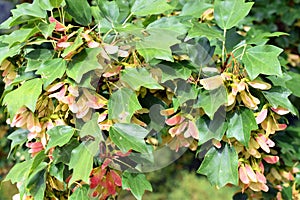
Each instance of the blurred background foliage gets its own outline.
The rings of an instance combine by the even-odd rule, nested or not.
[[[300,73],[300,0],[254,0],[255,4],[251,11],[250,15],[246,19],[246,23],[251,29],[253,37],[259,36],[261,32],[265,31],[272,32],[279,31],[288,33],[290,35],[271,39],[268,43],[281,47],[285,50],[282,56],[281,62],[285,69],[294,71]],[[195,173],[200,164],[200,160],[193,157],[193,153],[186,153],[181,158],[171,165],[159,171],[153,172],[148,174],[148,178],[152,184],[154,191],[153,193],[147,193],[144,198],[146,200],[162,200],[166,199],[179,200],[183,199],[194,200],[225,200],[230,199],[238,188],[226,188],[218,190],[210,185],[205,178],[200,176]],[[278,134],[275,140],[284,161],[293,165],[300,157],[300,122],[297,117],[290,116],[289,120],[290,126],[287,130]],[[0,181],[3,179],[13,164],[19,160],[8,157],[10,143],[7,137],[13,130],[8,127],[5,122],[5,118],[4,107],[0,107]],[[10,16],[10,11],[17,3],[30,2],[30,0],[0,0],[0,23]],[[0,189],[0,200],[11,199],[11,196],[17,192],[16,187],[5,182]],[[119,199],[129,200],[134,199],[128,192],[122,192]],[[300,110],[300,99],[292,95],[291,99],[295,106]],[[1,78],[0,81],[0,91],[2,96],[4,85]],[[299,81],[294,83],[296,87],[300,87],[300,77]],[[300,183],[300,177],[296,177],[296,182]],[[186,1],[184,0],[174,0],[177,1]]]

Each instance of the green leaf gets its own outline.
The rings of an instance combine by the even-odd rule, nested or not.
[[[209,25],[205,23],[201,23],[197,22],[198,23],[193,23],[193,25],[191,29],[189,30],[188,35],[188,36],[192,38],[197,37],[206,37],[210,40],[215,39],[224,40],[224,37],[220,31]]]
[[[84,200],[88,199],[89,195],[89,187],[88,185],[84,185],[76,189],[74,193],[70,196],[69,200]]]
[[[180,79],[187,80],[190,76],[192,72],[190,69],[186,68],[183,64],[179,63],[174,63],[168,62],[170,63],[165,62],[167,63],[161,63],[156,66],[155,67],[161,70],[162,74],[161,75],[161,82],[163,83],[169,80],[174,80],[174,78],[178,78]]]
[[[56,8],[60,7],[63,1],[64,0],[49,0],[51,5]]]
[[[147,153],[149,152],[146,144],[144,140],[144,138],[148,135],[149,131],[135,124],[124,124],[118,123],[113,125],[110,129],[109,134],[112,141],[120,148],[122,152],[126,153],[127,152],[131,149],[142,153]]]
[[[264,91],[263,94],[268,101],[272,106],[272,107],[276,108],[279,106],[288,109],[292,114],[297,115],[298,115],[298,111],[297,110],[292,104],[288,98],[291,94],[291,92],[281,87],[274,87],[268,91]]]
[[[51,36],[53,31],[54,31],[56,25],[55,23],[51,23],[49,24],[41,22],[41,23],[38,24],[38,28],[45,38],[46,39],[50,36]]]
[[[64,182],[64,173],[65,165],[63,163],[55,164],[52,163],[49,169],[49,174],[57,179],[58,181],[63,182]]]
[[[50,4],[50,0],[37,0],[39,3],[40,8],[44,9],[42,10],[47,10],[51,11],[53,8],[54,7]]]
[[[196,102],[195,107],[202,107],[205,112],[210,118],[211,119],[213,119],[215,114],[219,108],[227,102],[227,94],[226,90],[224,86],[222,86],[218,88],[217,89],[208,91],[209,90],[204,90],[199,92],[197,104]]]
[[[40,18],[46,18],[46,10],[43,10],[40,6],[40,5],[39,1],[35,0],[32,4],[27,3],[23,3],[18,5],[16,5],[16,9],[11,10],[11,12],[13,16],[11,17],[3,23],[1,24],[0,29],[8,29],[13,26],[18,25],[22,23],[26,23],[37,20]]]
[[[66,57],[67,56],[71,53],[77,52],[75,51],[84,44],[83,43],[83,42],[81,34],[83,30],[83,28],[80,28],[77,32],[77,36],[75,40],[72,45],[68,46],[64,51],[62,54],[62,57]]]
[[[226,134],[228,138],[234,137],[235,138],[245,146],[248,147],[249,139],[250,141],[251,131],[254,130],[258,129],[258,127],[253,113],[250,109],[244,108],[240,108],[240,109],[236,111],[233,115],[229,117],[228,128]]]
[[[9,172],[6,177],[3,181],[9,181],[9,180],[14,184],[18,182],[20,182],[24,181],[28,177],[31,167],[33,160],[34,159],[31,159],[20,163],[18,163],[15,165],[13,167]]]
[[[80,53],[73,57],[71,62],[69,64],[67,71],[67,75],[78,83],[80,82],[84,74],[93,70],[97,69],[101,69],[103,68],[98,61],[97,57],[98,55],[102,50],[101,48],[87,48],[83,50]]]
[[[173,9],[173,7],[168,4],[165,0],[136,0],[133,5],[131,9],[131,11],[134,15],[141,16],[146,16],[156,14],[160,14]]]
[[[192,16],[196,18],[200,18],[204,11],[206,11],[208,9],[213,7],[213,5],[208,3],[207,4],[205,0],[192,0],[194,1],[189,1],[186,3],[184,5],[180,14],[180,16]]]
[[[110,22],[115,22],[117,21],[120,14],[119,8],[116,2],[114,1],[108,2],[110,1],[102,0],[98,0],[97,3],[99,8],[101,12],[100,13],[102,16],[103,17],[110,20]]]
[[[12,151],[16,146],[20,145],[20,146],[24,144],[27,140],[27,136],[29,132],[30,131],[22,129],[18,129],[16,130],[10,134],[9,134],[7,138],[12,141],[10,147],[11,145],[10,151]]]
[[[59,79],[63,76],[65,72],[67,67],[67,63],[64,59],[60,58],[56,58],[56,59],[47,60],[41,65],[36,73],[37,74],[41,75],[44,82],[44,88],[45,88],[51,84],[54,80],[58,78]]]
[[[300,92],[299,88],[300,82],[300,74],[292,72],[293,71],[289,71],[287,74],[291,77],[289,80],[286,80],[286,84],[285,82],[287,88],[292,92],[292,94],[298,97],[300,97]]]
[[[286,187],[284,186],[282,190],[282,198],[285,199],[293,199],[293,190],[291,186]]]
[[[194,64],[197,66],[203,66],[209,63],[212,59],[214,53],[215,47],[210,46],[210,43],[208,39],[206,38],[201,38],[195,41],[197,43],[193,44],[186,44],[186,48],[191,61]]]
[[[186,28],[177,18],[173,17],[168,18],[164,17],[148,25],[146,31],[151,35],[144,37],[141,41],[137,42],[136,47],[139,53],[144,57],[147,62],[155,58],[169,61],[173,61],[172,53],[170,47],[180,42],[177,37],[186,33]]]
[[[28,177],[28,181],[26,185],[26,188],[33,197],[35,199],[44,199],[44,195],[46,188],[46,171],[47,163],[43,162],[45,163],[41,163],[41,164],[37,170],[30,176]]]
[[[96,154],[99,148],[99,144],[101,141],[105,141],[103,137],[102,132],[98,124],[99,113],[94,113],[92,117],[92,119],[85,123],[84,124],[79,134],[81,138],[81,140],[84,140],[85,137],[89,138],[90,137],[94,138],[90,141],[84,141],[86,146],[90,152],[94,155]]]
[[[131,173],[125,171],[122,175],[122,189],[129,189],[136,199],[141,200],[143,195],[146,190],[151,191],[152,191],[152,187],[149,181],[147,181],[145,174]]]
[[[283,50],[277,47],[270,45],[259,45],[261,46],[257,46],[247,49],[244,55],[243,56],[242,60],[245,65],[246,70],[249,76],[252,80],[256,78],[259,74],[272,75],[278,75],[278,76],[282,75],[281,66],[279,61],[278,58],[279,55]]]
[[[32,36],[38,32],[38,30],[35,26],[35,28],[29,28],[17,30],[13,31],[10,35],[5,35],[3,39],[2,39],[5,43],[9,44],[9,47],[11,47],[15,45],[26,41]]]
[[[75,132],[75,129],[69,126],[57,126],[47,131],[47,133],[50,137],[49,141],[47,145],[46,151],[47,151],[51,148],[56,146],[60,146],[61,147],[70,141],[71,138]]]
[[[198,173],[206,175],[211,184],[217,186],[219,189],[229,183],[233,183],[231,184],[236,185],[238,184],[238,156],[233,146],[231,148],[229,144],[225,144],[225,146],[221,149],[217,149],[213,147],[208,151],[200,167],[197,172]]]
[[[35,49],[26,55],[25,58],[27,59],[27,63],[25,71],[26,72],[37,70],[38,70],[41,65],[47,60],[49,60],[53,59],[54,54],[53,50],[45,49]]]
[[[141,86],[151,89],[164,89],[151,75],[147,69],[143,68],[128,68],[122,71],[121,80],[125,82],[133,89],[137,91],[139,91]]]
[[[213,138],[219,141],[221,141],[224,135],[228,125],[228,123],[224,121],[226,120],[220,115],[216,115],[213,120],[206,120],[202,117],[199,117],[196,121],[196,126],[198,127],[199,133],[199,137],[198,144],[201,145]]]
[[[42,86],[43,82],[42,79],[34,79],[27,81],[22,85],[18,88],[9,93],[4,97],[3,104],[7,105],[7,108],[9,113],[12,118],[21,107],[26,106],[33,112],[35,111],[36,105],[38,98],[42,91]]]
[[[15,56],[16,55],[20,52],[21,45],[14,46],[11,48],[6,44],[0,42],[0,53],[1,51],[0,58],[0,63],[2,63],[6,58]]]
[[[55,164],[60,163],[69,164],[72,150],[79,146],[79,143],[77,139],[74,138],[70,140],[70,142],[62,147],[56,147],[53,152],[52,156]]]
[[[224,0],[226,1],[217,0],[214,4],[214,16],[218,26],[223,29],[230,29],[238,24],[241,20],[247,16],[250,11],[251,8],[254,3],[252,2],[245,3],[244,0]]]
[[[67,8],[66,6],[66,11],[74,18],[75,22],[80,23],[78,24],[86,26],[89,25],[92,21],[91,8],[87,0],[65,0],[66,2]]]
[[[87,183],[89,182],[89,177],[91,172],[93,168],[93,156],[83,143],[81,143],[78,147],[73,150],[71,154],[71,160],[70,158],[69,168],[70,170],[73,169],[73,174],[71,180],[69,181],[69,185],[70,185],[76,181],[82,180],[83,181]]]
[[[119,122],[130,123],[132,117],[136,110],[142,109],[142,108],[137,98],[137,96],[135,92],[127,88],[121,88],[112,94],[110,100],[109,98],[108,107],[109,119],[118,120]]]

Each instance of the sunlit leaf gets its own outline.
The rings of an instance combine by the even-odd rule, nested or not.
[[[132,149],[133,150],[143,153],[148,153],[148,149],[144,139],[146,137],[149,132],[148,130],[140,126],[133,124],[124,124],[118,123],[113,125],[110,129],[109,134],[112,141],[125,153]]]
[[[238,156],[234,148],[232,147],[228,144],[226,144],[223,148],[219,149],[217,149],[213,147],[208,151],[200,167],[197,172],[198,173],[206,175],[211,184],[216,186],[220,188],[224,186],[229,183],[233,183],[231,184],[236,185],[238,184]]]
[[[169,5],[166,1],[167,0],[136,0],[133,5],[131,9],[131,12],[136,15],[139,16],[145,16],[155,14],[159,14],[169,10],[173,9],[173,7]]]
[[[253,2],[249,2],[245,3],[244,0],[224,0],[226,1],[217,0],[214,4],[214,16],[219,27],[223,29],[230,29],[238,24],[243,18],[247,16],[251,8],[254,3]]]
[[[69,168],[74,170],[73,171],[72,178],[70,179],[69,184],[71,184],[77,181],[81,180],[87,183],[89,182],[89,177],[93,167],[93,156],[90,151],[86,148],[86,147],[83,143],[79,145],[79,146],[72,150],[71,157],[69,165]]]
[[[47,151],[51,148],[56,146],[60,146],[60,147],[64,145],[69,142],[75,131],[74,128],[73,128],[69,126],[57,126],[47,131],[47,133],[50,137],[49,141],[47,145],[46,151]]]
[[[252,80],[256,78],[259,74],[272,75],[282,75],[281,66],[278,59],[279,54],[283,51],[283,50],[277,47],[270,45],[259,45],[261,46],[257,46],[247,49],[244,55],[243,56],[242,60],[245,65],[246,70],[249,76]]]
[[[35,111],[36,105],[37,100],[42,91],[42,86],[43,82],[42,79],[40,79],[36,78],[25,82],[22,86],[16,89],[9,93],[4,97],[3,102],[7,107],[9,113],[12,118],[21,107],[26,106],[33,112]]]
[[[276,108],[279,106],[287,109],[292,113],[295,115],[298,115],[298,111],[297,110],[292,104],[288,98],[291,94],[291,92],[281,87],[274,87],[268,91],[264,91],[263,93],[266,98],[268,101],[272,106],[272,107]]]
[[[133,89],[137,91],[139,90],[141,86],[151,89],[163,89],[163,88],[151,75],[147,69],[143,68],[138,69],[136,68],[129,68],[122,71],[122,73],[121,80],[125,82]]]
[[[42,64],[41,65],[36,73],[37,74],[41,75],[43,80],[44,80],[44,88],[45,88],[49,85],[56,79],[60,79],[64,74],[66,70],[67,64],[68,63],[64,60],[60,58],[58,58],[54,59],[48,60]]]

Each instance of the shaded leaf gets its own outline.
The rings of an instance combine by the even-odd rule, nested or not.
[[[62,147],[56,147],[53,152],[52,156],[53,156],[54,163],[56,164],[61,162],[65,164],[69,164],[72,150],[79,146],[79,143],[77,139],[74,138],[70,140],[70,142]]]
[[[9,134],[7,138],[10,140],[12,140],[10,147],[11,146],[10,152],[11,151],[15,148],[15,147],[19,145],[23,145],[27,140],[27,136],[29,132],[28,130],[21,129],[17,129],[19,130],[16,130],[10,134]]]
[[[223,117],[220,115],[215,115],[213,120],[205,120],[203,117],[199,117],[196,121],[196,126],[198,127],[199,133],[199,139],[198,141],[199,145],[203,144],[211,139],[215,139],[219,141],[221,141],[224,135],[227,128],[228,124],[229,123],[225,122],[225,117]]]
[[[109,134],[111,139],[121,150],[121,151],[125,153],[132,149],[133,150],[143,153],[148,153],[148,149],[144,139],[147,135],[150,132],[146,129],[142,128],[142,127],[135,124],[124,124],[118,123],[113,125],[110,129]]]
[[[110,100],[109,98],[108,107],[109,119],[112,119],[120,121],[118,122],[130,123],[132,117],[135,111],[136,111],[142,108],[137,98],[137,96],[135,92],[127,88],[121,88],[112,94]]]
[[[65,165],[63,163],[55,164],[52,163],[49,169],[49,174],[57,179],[58,181],[63,182],[64,182],[64,173]]]
[[[220,107],[226,103],[227,101],[227,93],[225,88],[223,87],[225,86],[222,86],[218,88],[213,90],[207,91],[209,90],[204,90],[199,92],[197,104],[196,102],[195,107],[202,107],[205,112],[210,118],[211,119],[213,119],[214,115]]]
[[[229,117],[228,128],[226,134],[228,138],[234,137],[235,138],[245,146],[248,147],[248,144],[250,139],[251,131],[254,130],[258,129],[258,127],[253,113],[250,109],[244,108],[240,108],[240,109],[236,111],[233,115]]]
[[[270,45],[259,45],[261,46],[257,46],[247,49],[244,55],[243,56],[242,60],[245,65],[246,70],[249,76],[252,80],[256,78],[259,74],[272,75],[282,75],[281,66],[278,59],[279,54],[283,51],[283,50],[277,47]]]
[[[75,22],[85,26],[89,25],[92,21],[91,8],[87,0],[65,0],[67,7],[66,6],[66,11],[74,18]]]
[[[12,118],[21,107],[26,106],[33,112],[35,111],[36,105],[38,98],[42,91],[42,86],[43,82],[42,79],[34,79],[27,81],[22,85],[18,88],[9,93],[4,97],[3,102],[7,107],[9,113]],[[18,99],[18,101],[15,100]]]
[[[225,146],[221,149],[217,149],[213,147],[208,151],[200,167],[197,172],[198,173],[206,175],[211,184],[216,186],[220,188],[224,186],[229,183],[233,183],[231,184],[236,185],[238,184],[238,156],[234,148],[229,146],[229,144],[225,144]]]
[[[149,181],[148,182],[144,174],[132,173],[127,172],[125,171],[122,175],[122,189],[130,189],[131,193],[135,196],[136,199],[141,200],[145,190],[152,191],[152,187]]]

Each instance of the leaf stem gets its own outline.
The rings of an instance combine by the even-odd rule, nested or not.
[[[222,45],[222,66],[224,66],[225,60],[225,47],[226,41],[225,43],[226,39],[226,31],[227,33],[226,27],[223,32],[223,35],[224,39]]]
[[[124,26],[132,16],[133,14],[134,13],[130,13],[130,14],[125,20],[122,24],[122,26]]]

